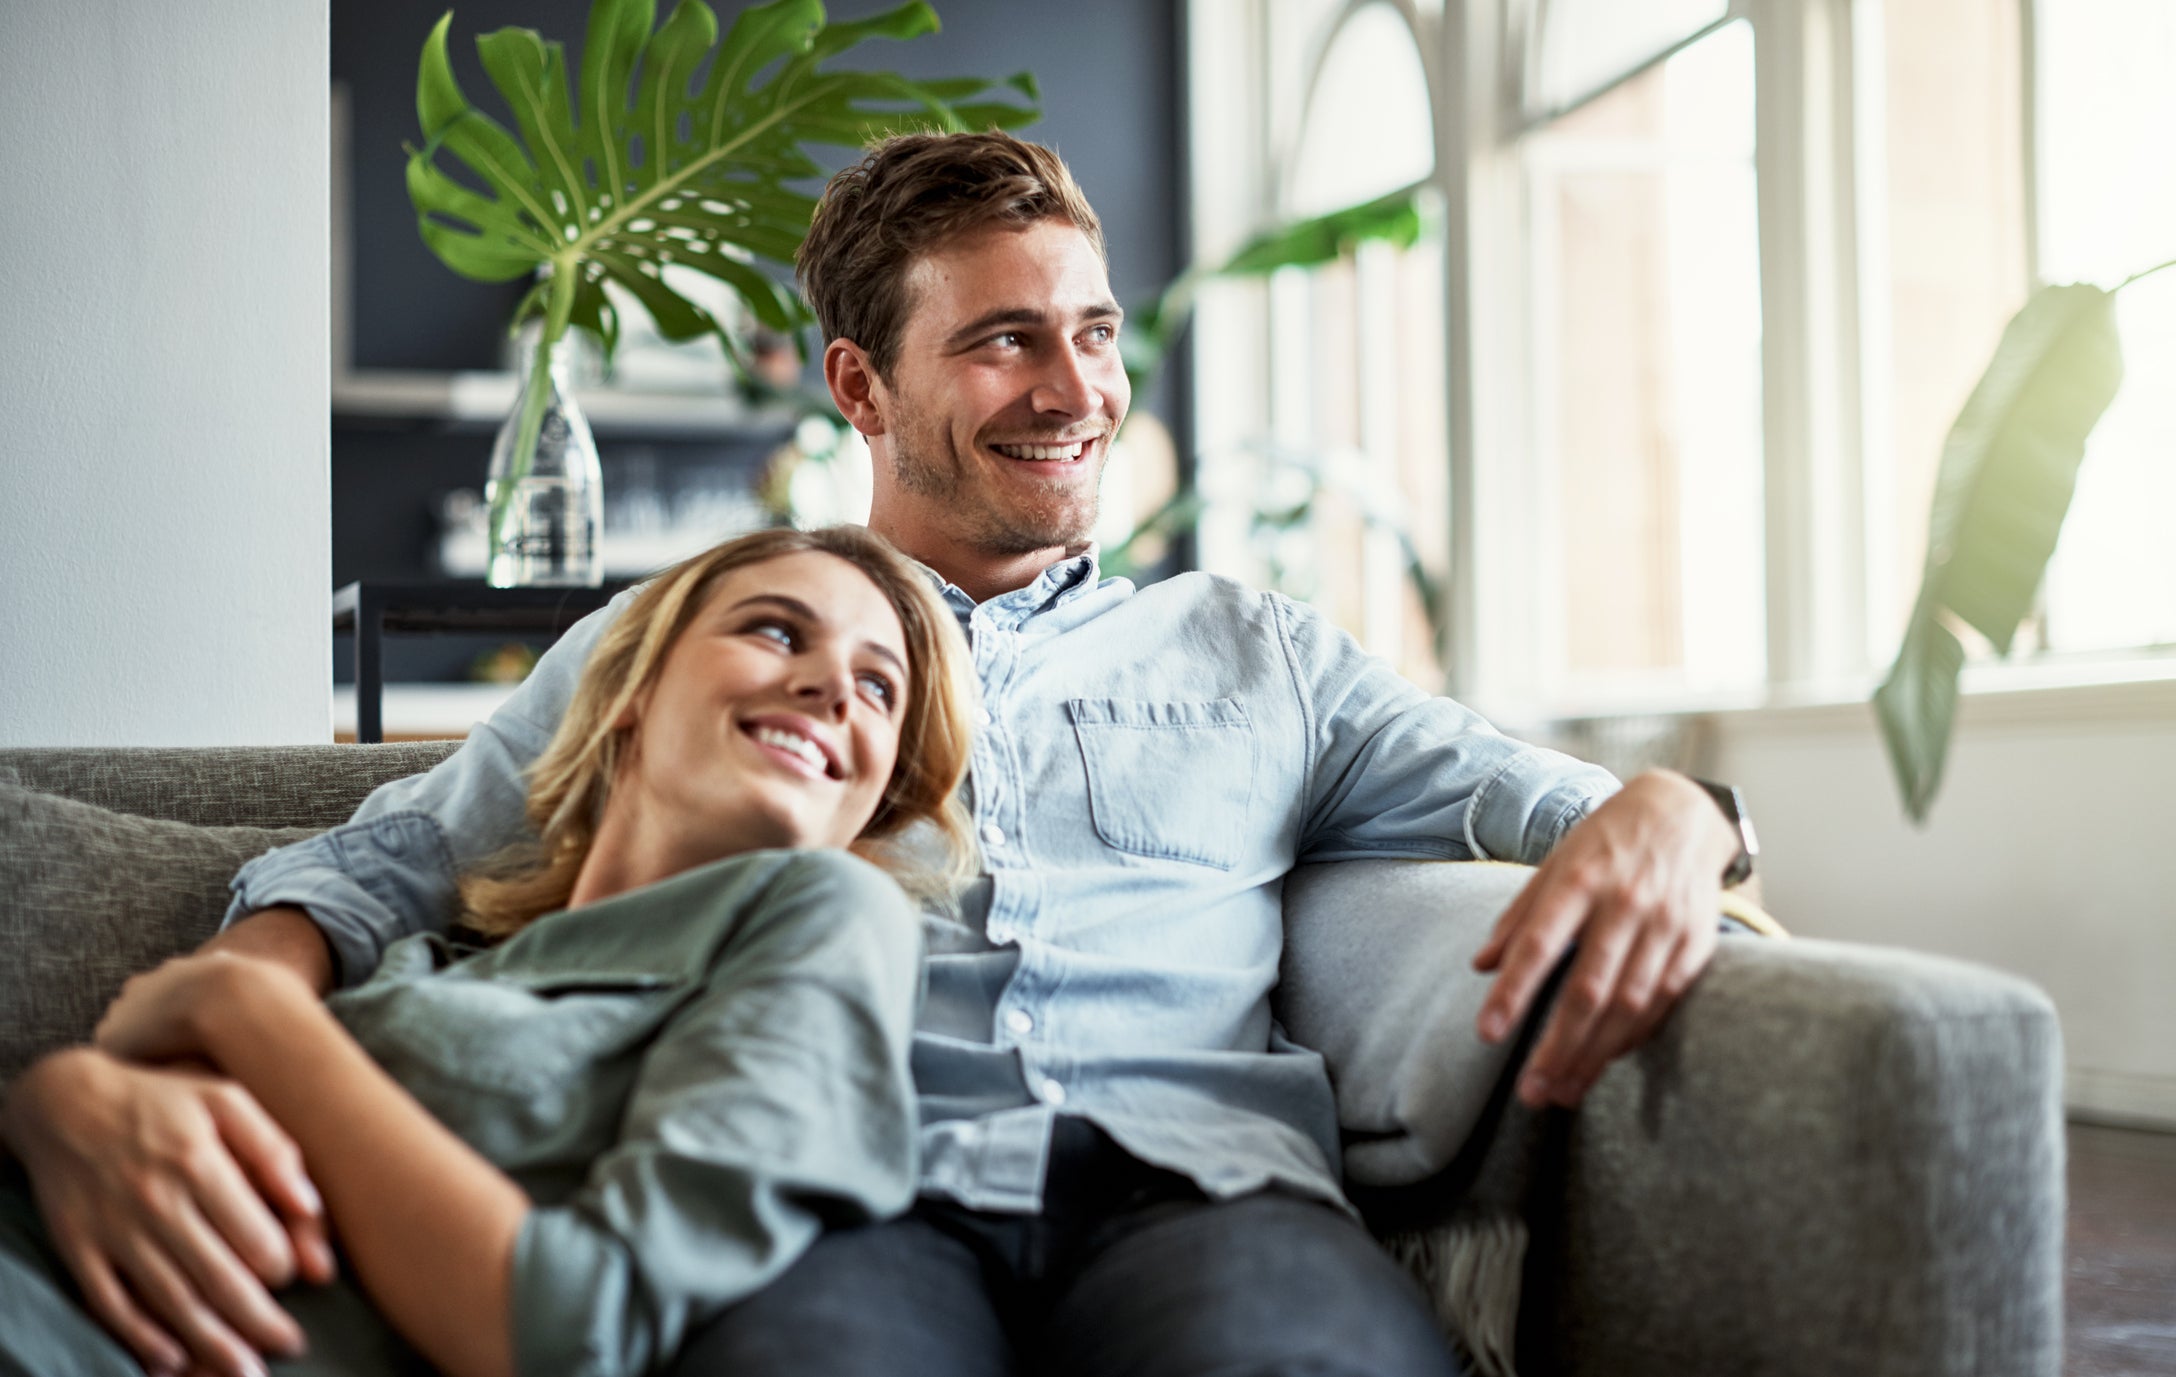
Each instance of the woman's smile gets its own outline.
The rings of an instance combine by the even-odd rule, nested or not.
[[[837,748],[826,743],[812,722],[805,718],[787,714],[775,714],[744,721],[740,728],[763,749],[795,769],[812,777],[836,780],[844,777]]]

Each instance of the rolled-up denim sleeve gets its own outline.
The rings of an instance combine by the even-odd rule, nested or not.
[[[575,625],[542,658],[524,683],[488,721],[476,725],[462,747],[430,771],[383,785],[367,798],[349,822],[307,841],[268,852],[245,865],[233,880],[225,926],[268,906],[290,904],[305,909],[335,953],[338,984],[351,987],[369,976],[392,941],[419,931],[444,929],[457,911],[457,877],[467,869],[531,834],[526,819],[526,771],[549,743],[596,641],[634,595],[632,588]]]
[[[1610,772],[1562,753],[1512,740],[1451,698],[1426,693],[1312,610],[1271,593],[1313,742],[1299,856],[1309,862],[1389,856],[1539,862],[1569,829],[1621,786]]]
[[[736,922],[699,996],[674,1015],[644,1059],[620,1138],[568,1202],[531,1209],[517,1241],[512,1280],[516,1371],[527,1377],[632,1377],[669,1361],[693,1327],[773,1280],[803,1254],[826,1226],[894,1216],[912,1200],[917,1168],[913,1087],[908,1057],[920,978],[920,917],[895,885],[871,867],[837,853],[812,852],[797,862]]]

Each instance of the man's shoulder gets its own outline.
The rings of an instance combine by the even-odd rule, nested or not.
[[[1259,590],[1236,578],[1223,574],[1190,570],[1133,591],[1126,603],[1148,610],[1199,616],[1220,616],[1260,617],[1268,614],[1275,595]]]

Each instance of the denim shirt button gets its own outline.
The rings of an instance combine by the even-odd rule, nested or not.
[[[1066,1092],[1063,1086],[1053,1078],[1045,1077],[1040,1080],[1035,1088],[1035,1095],[1045,1103],[1054,1107],[1064,1104],[1066,1097]]]
[[[1015,1008],[1005,1014],[1005,1026],[1016,1035],[1025,1035],[1031,1032],[1035,1026],[1033,1018],[1023,1010]]]
[[[984,842],[993,847],[1000,847],[1004,845],[1006,840],[1006,835],[1001,827],[994,822],[984,823],[980,830],[980,834]]]

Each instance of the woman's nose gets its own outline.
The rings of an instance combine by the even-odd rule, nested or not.
[[[843,716],[852,691],[852,668],[843,661],[826,655],[810,654],[798,658],[791,689],[798,700],[833,716]]]

